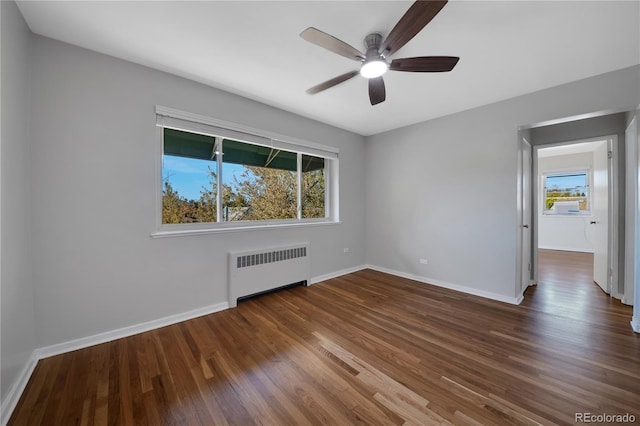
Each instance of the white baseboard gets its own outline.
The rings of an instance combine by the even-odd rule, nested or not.
[[[369,266],[366,265],[362,265],[354,267],[345,269],[311,278],[310,284],[313,284],[335,278],[352,273],[365,269]]]
[[[224,302],[189,311],[118,329],[57,344],[36,349],[34,353],[37,359],[41,359],[60,354],[88,347],[126,337],[174,324],[191,319],[202,316],[221,311],[229,308],[228,303]]]
[[[198,317],[221,311],[229,308],[227,301],[186,312],[169,316],[154,320],[106,332],[61,343],[39,348],[34,351],[36,360],[92,346],[152,330]],[[354,267],[315,277],[310,280],[312,284],[358,271],[366,268],[365,265]]]
[[[0,424],[4,426],[8,422],[11,415],[16,407],[21,396],[25,389],[38,361],[34,351],[31,355],[28,361],[9,390],[7,395],[0,406]]]
[[[631,324],[633,331],[637,333],[640,333],[640,316],[636,316],[634,315],[632,319]]]
[[[538,249],[553,250],[562,251],[577,252],[590,253],[594,253],[593,249],[578,248],[572,247],[548,247],[540,245],[539,245]]]
[[[81,338],[35,349],[27,363],[0,406],[1,411],[0,420],[0,425],[4,426],[8,421],[20,398],[39,360],[64,353],[88,347],[145,332],[209,314],[229,309],[229,304],[226,302],[216,304],[142,323]],[[367,265],[362,265],[311,278],[310,284],[316,283],[365,269]]]
[[[2,401],[1,408],[0,424],[4,426],[8,421],[20,398],[39,360],[64,353],[88,347],[145,332],[195,318],[224,310],[229,308],[228,303],[220,303],[138,324],[94,335],[35,349],[26,365],[10,390],[6,398]]]
[[[146,322],[73,340],[39,348],[34,351],[18,378],[14,383],[7,396],[2,402],[0,420],[2,425],[5,425],[16,406],[39,360],[45,358],[130,336],[224,310],[228,309],[230,305],[226,302],[216,304]],[[311,278],[310,285],[359,271],[367,268],[429,284],[511,304],[519,304],[522,300],[522,295],[518,298],[509,298],[502,295],[422,277],[372,265],[362,265]],[[638,324],[637,331],[640,330],[640,324]]]
[[[496,293],[480,290],[465,286],[445,282],[438,280],[402,272],[374,265],[367,265],[368,268],[374,270],[409,279],[428,284],[477,296],[485,298],[510,304],[517,305],[521,303],[523,299],[522,295],[518,297],[509,297]]]

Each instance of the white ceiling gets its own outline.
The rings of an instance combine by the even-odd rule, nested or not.
[[[555,146],[540,148],[537,151],[539,158],[550,157],[583,153],[587,153],[595,151],[602,143],[606,143],[606,139],[601,141],[584,142],[578,143],[573,143]]]
[[[33,32],[42,35],[175,74],[364,135],[377,133],[640,63],[640,1],[451,1],[429,25],[391,58],[433,55],[461,56],[461,60],[452,72],[431,74],[390,72],[385,75],[387,101],[376,106],[369,104],[366,81],[361,76],[314,96],[304,93],[307,88],[346,72],[358,69],[358,63],[324,50],[301,39],[299,33],[311,25],[361,49],[364,35],[375,31],[387,34],[412,3],[403,1],[137,1],[100,2],[96,1],[19,1],[18,5]]]

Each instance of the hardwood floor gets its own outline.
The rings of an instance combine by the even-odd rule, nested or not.
[[[590,256],[542,251],[540,257],[540,284],[529,289],[521,306],[513,306],[430,286],[367,269],[306,288],[298,287],[248,300],[233,309],[119,340],[40,361],[10,421],[9,425],[114,425],[170,425],[437,424],[574,424],[575,413],[610,414],[631,414],[640,422],[640,337],[630,330],[631,308],[609,298],[590,280]]]

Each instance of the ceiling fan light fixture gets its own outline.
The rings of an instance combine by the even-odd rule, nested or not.
[[[300,34],[302,38],[329,51],[360,63],[360,69],[351,71],[326,81],[307,90],[307,94],[315,94],[340,84],[360,74],[368,80],[369,98],[372,106],[385,101],[386,97],[386,90],[382,76],[388,70],[410,72],[447,72],[452,70],[460,58],[452,56],[427,56],[393,59],[388,59],[422,30],[440,11],[447,4],[448,0],[429,1],[416,0],[400,19],[384,39],[381,34],[376,32],[368,34],[364,40],[365,53],[337,38],[310,26]]]
[[[360,73],[363,77],[368,79],[380,77],[388,70],[388,66],[387,62],[381,59],[376,59],[364,63],[360,69]]]

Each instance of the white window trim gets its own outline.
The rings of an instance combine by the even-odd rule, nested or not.
[[[554,169],[546,170],[541,173],[541,197],[539,201],[543,216],[548,217],[560,217],[564,218],[573,217],[592,217],[591,208],[591,196],[592,198],[591,190],[593,186],[593,174],[591,166],[587,168],[581,167],[580,168]],[[581,174],[583,173],[587,175],[588,183],[588,190],[587,197],[589,204],[589,209],[578,213],[550,213],[546,208],[546,181],[547,177],[559,176],[571,174]]]
[[[273,229],[340,224],[339,215],[339,191],[338,180],[339,149],[337,148],[225,121],[161,106],[156,106],[156,138],[158,142],[156,156],[156,230],[150,234],[152,238],[210,234],[215,233]],[[213,136],[240,140],[245,142],[297,152],[299,163],[303,154],[324,158],[330,160],[325,162],[325,218],[301,218],[301,210],[296,219],[284,219],[268,221],[221,222],[219,217],[217,222],[186,224],[162,224],[162,168],[165,127]],[[221,156],[218,156],[217,170],[221,168]],[[298,184],[298,198],[301,189]],[[222,210],[218,208],[219,216]]]

